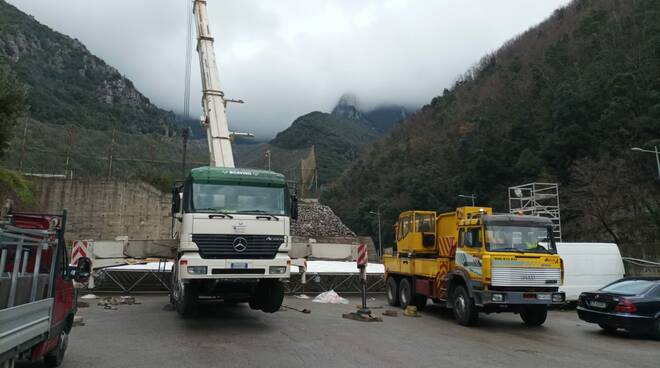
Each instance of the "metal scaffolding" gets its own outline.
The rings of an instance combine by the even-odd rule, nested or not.
[[[512,187],[509,187],[509,209],[510,213],[521,213],[525,215],[533,215],[546,217],[552,220],[553,226],[554,238],[560,243],[562,239],[560,209],[558,189],[558,184],[554,183],[530,183]]]

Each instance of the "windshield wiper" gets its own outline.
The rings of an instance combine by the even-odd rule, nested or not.
[[[257,214],[264,214],[256,217],[259,218],[259,217],[266,218],[264,217],[271,218],[276,220],[280,220],[279,219],[277,216],[267,213],[269,211],[256,209],[254,210],[245,210],[237,211],[238,213]]]
[[[213,212],[213,214],[209,214],[208,216],[209,218],[218,217],[233,219],[233,216],[232,216],[217,209],[211,208],[206,208],[204,209],[195,209],[195,211],[200,212]]]
[[[521,250],[513,247],[508,247],[510,248],[501,248],[493,250],[491,248],[491,251],[498,252],[506,252],[511,251],[519,253],[523,253],[525,252]]]

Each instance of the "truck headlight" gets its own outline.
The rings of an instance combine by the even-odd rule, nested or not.
[[[270,266],[269,269],[269,274],[285,274],[287,269],[287,267],[285,266]]]
[[[552,301],[555,302],[563,302],[564,300],[564,294],[562,293],[556,293],[552,295]]]
[[[491,295],[491,300],[494,302],[503,302],[504,300],[504,295],[502,294],[496,293]]]
[[[207,266],[188,266],[187,268],[187,272],[190,274],[207,274]]]

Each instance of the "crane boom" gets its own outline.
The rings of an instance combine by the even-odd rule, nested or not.
[[[214,52],[214,40],[210,33],[206,0],[193,0],[194,4],[193,11],[195,15],[197,34],[197,49],[199,56],[200,68],[202,80],[202,104],[203,110],[202,125],[206,128],[210,157],[210,166],[219,167],[234,167],[234,162],[229,129],[226,115],[224,94],[220,88],[219,75]]]

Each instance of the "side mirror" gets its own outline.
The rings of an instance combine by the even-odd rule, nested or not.
[[[92,268],[92,262],[90,258],[86,257],[82,257],[77,260],[77,265],[70,265],[67,270],[68,278],[81,283],[87,282],[91,274]]]
[[[296,220],[298,217],[298,200],[297,196],[293,195],[291,197],[291,219],[292,219]]]
[[[180,212],[181,208],[181,197],[180,187],[175,187],[172,191],[172,204],[171,209],[172,215],[176,215],[175,214]]]

